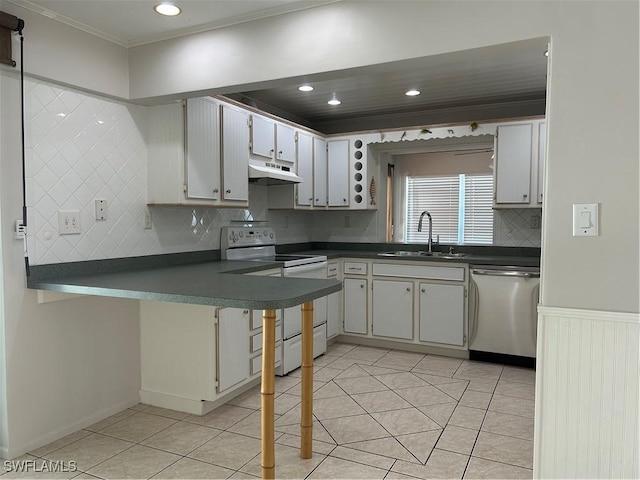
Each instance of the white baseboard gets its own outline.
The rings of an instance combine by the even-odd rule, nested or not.
[[[104,409],[63,427],[40,436],[22,445],[11,448],[4,448],[0,449],[0,456],[5,459],[11,460],[50,443],[72,433],[89,426],[101,420],[139,403],[141,399],[137,396],[111,407]]]
[[[547,307],[540,306],[538,310],[537,374],[535,409],[534,455],[534,478],[640,478],[640,426],[639,398],[640,376],[640,314]]]

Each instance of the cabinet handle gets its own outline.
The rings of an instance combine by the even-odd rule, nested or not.
[[[231,193],[231,191],[232,190],[228,189],[227,188],[226,193]]]

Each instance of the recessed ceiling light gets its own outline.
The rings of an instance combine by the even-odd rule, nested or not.
[[[314,87],[310,85],[305,84],[298,87],[298,90],[304,92],[309,92],[314,90]]]
[[[154,10],[158,13],[165,16],[175,16],[181,14],[181,9],[175,5],[167,2],[164,2],[154,6]]]
[[[419,90],[413,89],[406,92],[405,93],[406,96],[416,96],[421,94],[421,92]]]
[[[332,98],[327,102],[328,104],[333,106],[340,105],[341,103],[341,101],[336,98]]]

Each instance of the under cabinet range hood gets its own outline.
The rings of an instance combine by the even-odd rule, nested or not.
[[[303,181],[303,179],[290,170],[289,167],[280,165],[273,163],[264,162],[259,164],[257,163],[249,163],[249,182],[261,185],[277,185],[299,183]]]

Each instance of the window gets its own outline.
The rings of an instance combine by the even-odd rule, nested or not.
[[[418,224],[421,213],[426,210],[431,214],[433,226],[433,239],[439,238],[441,243],[460,244],[491,244],[493,240],[493,212],[492,208],[493,190],[493,175],[460,175],[448,176],[406,176],[405,241],[409,243],[428,243],[428,216],[424,217],[422,232],[418,232]]]

